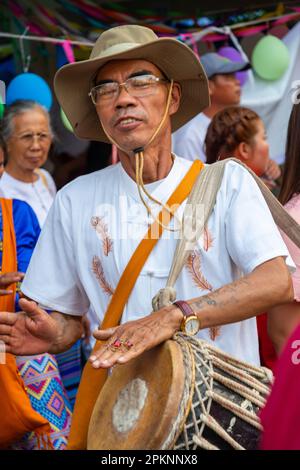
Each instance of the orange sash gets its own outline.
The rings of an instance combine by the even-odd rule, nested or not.
[[[120,279],[104,317],[101,327],[103,329],[118,325],[128,298],[133,288],[142,268],[155,245],[158,241],[163,231],[163,227],[156,220],[150,227],[142,240],[131,257]],[[107,377],[107,369],[94,369],[88,361],[84,368],[76,399],[71,428],[68,446],[68,450],[86,449],[88,428],[90,419],[95,403]],[[200,172],[204,166],[200,160],[196,160],[184,177],[167,202],[168,207],[177,206],[175,210],[188,196]],[[158,215],[160,222],[166,220],[167,212],[164,208]],[[103,342],[97,341],[92,353],[98,350]],[[151,238],[152,233],[156,234],[156,238]]]
[[[51,430],[48,421],[33,409],[21,378],[17,368],[15,357],[14,355],[6,353],[4,357],[5,361],[3,365],[0,361],[0,392],[1,402],[0,425],[0,448],[7,448],[14,442],[20,439],[26,432],[35,431],[39,441],[43,442],[43,438],[48,436]],[[3,238],[3,246],[2,269],[3,273],[17,271],[17,256],[16,243],[13,219],[13,200],[0,199],[2,214]],[[14,312],[15,308],[15,303],[16,283],[9,287],[14,293],[0,297],[0,311]]]

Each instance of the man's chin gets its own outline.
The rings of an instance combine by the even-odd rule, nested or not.
[[[131,154],[137,149],[146,147],[144,146],[149,142],[149,138],[147,142],[145,139],[138,139],[134,138],[130,139],[122,139],[116,140],[116,142],[120,147],[120,149],[127,152]]]

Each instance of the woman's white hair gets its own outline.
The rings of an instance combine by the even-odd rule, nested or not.
[[[6,142],[10,138],[14,131],[14,118],[24,113],[37,109],[41,110],[46,116],[48,120],[49,124],[50,133],[53,139],[54,135],[53,130],[51,124],[50,116],[47,109],[42,105],[32,100],[16,100],[15,102],[5,108],[5,112],[1,121],[1,133],[2,139]]]

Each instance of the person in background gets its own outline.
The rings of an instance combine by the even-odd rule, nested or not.
[[[27,202],[33,209],[37,217],[41,227],[43,225],[56,193],[56,189],[55,184],[50,174],[45,170],[39,168],[46,162],[52,141],[53,135],[47,110],[36,102],[28,100],[17,100],[5,109],[1,125],[1,133],[5,144],[6,162],[5,169],[0,182],[0,189],[3,196],[7,198],[16,198]]]
[[[264,125],[257,113],[250,109],[244,107],[232,106],[218,112],[213,118],[208,128],[204,144],[205,150],[207,157],[207,163],[211,164],[218,160],[234,157],[240,160],[251,169],[260,177],[265,173],[269,158],[269,148]],[[274,347],[267,333],[267,314],[262,314],[257,317],[257,321],[259,336],[260,355],[262,364],[272,369],[276,363],[277,357]]]
[[[39,168],[46,162],[53,138],[53,134],[49,114],[43,106],[31,100],[17,100],[5,109],[1,125],[1,135],[4,142],[4,147],[6,163],[4,172],[0,181],[0,194],[6,198],[14,198],[27,202],[36,214],[41,228],[44,223],[55,196],[56,192],[55,184],[50,174],[45,170]],[[57,355],[57,359],[64,384],[73,407],[82,370],[82,353],[81,349],[82,341],[78,340],[70,349]],[[86,318],[83,325],[87,325]]]
[[[199,157],[205,163],[207,156],[204,149],[204,143],[207,130],[212,118],[219,112],[223,110],[227,107],[237,106],[240,104],[241,92],[241,85],[235,73],[246,70],[252,66],[247,62],[234,62],[221,56],[217,53],[208,53],[201,56],[201,62],[204,68],[209,81],[210,100],[212,104],[172,135],[172,141],[174,153],[190,160],[194,160]],[[264,173],[265,181],[270,189],[273,189],[276,185],[275,181],[280,177],[281,171],[276,162],[269,158]]]
[[[269,157],[269,146],[267,140],[264,124],[256,112],[248,108],[237,106],[232,107],[228,107],[216,114],[209,125],[205,139],[204,144],[208,164],[231,157],[239,159],[251,169],[260,177],[265,171]]]
[[[236,72],[242,71],[250,68],[250,64],[246,62],[234,62],[221,56],[216,53],[208,53],[201,56],[200,61],[203,66],[209,81],[210,105],[186,124],[172,134],[172,141],[174,153],[193,161],[199,157],[205,163],[206,157],[204,150],[204,142],[208,126],[216,113],[229,106],[239,105],[241,94],[241,86],[239,81],[236,77]]]
[[[294,104],[292,110],[289,120],[286,147],[286,156],[281,189],[279,196],[279,200],[284,206],[288,213],[300,224],[300,136],[299,132],[300,126],[300,104]],[[300,322],[300,249],[283,233],[281,234],[296,266],[296,270],[292,275],[292,279],[295,296],[295,302],[272,308],[270,311],[273,317],[272,326],[269,327],[269,333],[275,346],[277,353],[281,352],[288,337]]]
[[[1,268],[0,281],[0,296],[13,296],[14,311],[19,311],[20,285],[28,266],[33,251],[40,233],[39,223],[33,210],[26,202],[15,199],[9,200],[0,197],[0,264]],[[53,449],[61,450],[66,448],[71,422],[71,407],[60,374],[55,356],[47,353],[29,357],[17,356],[16,361],[18,372],[24,383],[32,408],[48,421],[51,429],[50,438]],[[38,444],[35,433],[31,432],[24,435],[21,439],[11,443],[11,449],[34,450],[38,448]],[[8,256],[16,259],[17,272],[6,272],[4,258]],[[4,169],[5,144],[0,137],[0,179]],[[11,238],[4,239],[5,223],[10,225],[9,233]],[[11,397],[1,396],[1,400],[9,400]],[[54,400],[60,404],[59,408],[55,405]],[[1,436],[0,432],[0,448],[2,448]],[[16,289],[11,288],[16,283]],[[1,414],[0,416],[0,429],[1,427]],[[6,250],[10,250],[7,256]]]
[[[265,450],[300,450],[300,407],[299,403],[300,389],[300,324],[295,330],[289,339],[283,350],[276,366],[275,380],[269,397],[265,407],[261,412],[260,416],[263,428],[263,432],[260,449]]]

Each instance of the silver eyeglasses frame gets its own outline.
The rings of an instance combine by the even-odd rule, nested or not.
[[[94,105],[96,106],[100,103],[97,103],[94,97],[94,93],[102,87],[108,84],[113,84],[118,85],[118,90],[116,95],[112,97],[106,97],[107,100],[114,99],[119,96],[121,88],[125,88],[125,89],[129,95],[134,96],[128,89],[128,82],[130,83],[129,84],[142,77],[150,77],[155,80],[151,83],[149,83],[149,86],[155,85],[157,83],[161,82],[165,83],[170,81],[169,80],[165,78],[156,76],[151,74],[146,74],[144,75],[136,76],[128,78],[128,79],[121,83],[116,82],[114,81],[101,84],[92,87],[88,95],[91,99]]]

